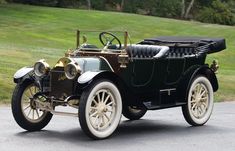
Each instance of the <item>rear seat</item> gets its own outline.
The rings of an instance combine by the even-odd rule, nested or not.
[[[135,44],[137,45],[133,45],[127,46],[126,50],[129,56],[129,57],[136,58],[162,58],[167,56],[168,55],[169,47],[165,46],[149,45],[145,45]]]
[[[196,53],[195,48],[191,47],[170,47],[169,53],[168,54],[168,58],[181,58],[186,57],[195,56]]]

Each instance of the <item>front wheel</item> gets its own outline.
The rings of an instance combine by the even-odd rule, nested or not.
[[[196,126],[200,126],[205,124],[209,119],[211,115],[213,108],[214,101],[213,98],[213,89],[209,80],[205,77],[201,75],[200,75],[195,78],[194,79],[190,86],[190,87],[188,91],[187,104],[183,106],[182,105],[182,110],[185,120],[191,125]]]
[[[46,126],[52,118],[52,114],[49,112],[40,110],[36,105],[34,96],[39,90],[38,86],[32,81],[25,81],[25,82],[17,84],[17,85],[13,93],[11,105],[12,109],[13,116],[18,125],[24,129],[30,131],[36,131],[40,130]],[[45,98],[36,98],[43,102]]]
[[[121,117],[122,109],[122,101],[120,93],[117,87],[111,82],[107,80],[99,80],[97,81],[96,81],[83,92],[80,99],[79,110],[79,120],[81,127],[86,134],[90,137],[94,139],[103,139],[109,137],[116,129],[119,123]]]

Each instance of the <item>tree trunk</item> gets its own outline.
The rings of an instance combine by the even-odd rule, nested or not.
[[[185,0],[182,0],[181,4],[182,6],[181,14],[181,18],[184,18],[185,12]]]
[[[120,6],[121,10],[122,11],[123,11],[123,7],[124,7],[125,0],[122,0],[121,3],[121,8]]]
[[[87,6],[90,11],[91,8],[91,0],[87,0]]]
[[[186,11],[184,18],[188,19],[189,18],[189,14],[194,4],[195,0],[191,0],[191,1]]]

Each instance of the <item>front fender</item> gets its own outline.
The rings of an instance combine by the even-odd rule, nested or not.
[[[84,73],[78,78],[77,83],[78,81],[77,89],[79,94],[80,93],[88,86],[94,81],[98,79],[104,79],[109,80],[115,84],[119,89],[120,90],[124,90],[126,86],[124,86],[124,81],[117,75],[113,72],[111,71],[99,71],[95,72],[91,71],[88,71]]]
[[[79,77],[77,81],[79,84],[83,84],[87,83],[93,79],[94,77],[100,73],[101,73],[101,71],[97,72],[88,71],[79,76]]]
[[[33,71],[33,68],[31,67],[24,67],[20,69],[14,74],[14,77],[13,75],[14,81],[15,83],[19,83],[20,79],[21,79],[29,73]]]

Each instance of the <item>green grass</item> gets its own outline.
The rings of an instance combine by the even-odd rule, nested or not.
[[[105,30],[128,30],[131,36],[132,42],[137,42],[144,38],[163,35],[172,36],[182,36],[186,35],[191,36],[222,37],[226,38],[227,42],[227,49],[219,53],[209,55],[208,62],[215,58],[219,60],[220,64],[220,70],[218,76],[219,82],[221,87],[216,96],[217,101],[235,100],[235,32],[235,27],[198,23],[200,22],[184,21],[139,15],[111,12],[93,11],[55,8],[30,6],[26,5],[6,4],[8,5],[0,5],[0,102],[9,102],[13,89],[15,85],[12,80],[12,77],[16,70],[23,66],[30,65],[41,58],[47,59],[52,66],[59,57],[63,56],[65,51],[69,48],[75,48],[75,30],[80,29]]]

